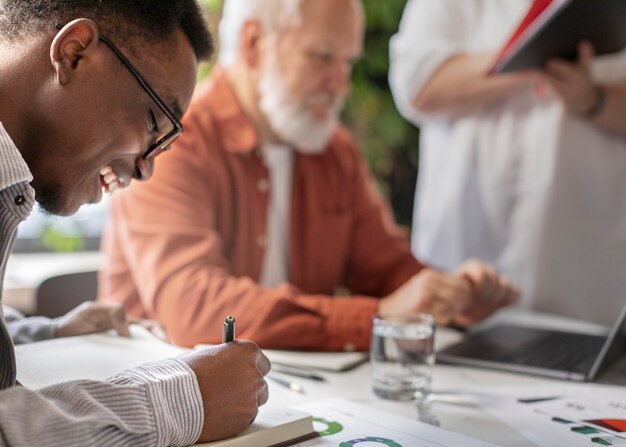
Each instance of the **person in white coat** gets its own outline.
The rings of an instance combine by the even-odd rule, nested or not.
[[[520,287],[522,305],[606,324],[613,322],[626,297],[626,52],[595,57],[591,44],[581,41],[577,61],[551,60],[542,71],[487,76],[487,72],[499,51],[532,4],[532,0],[409,0],[398,31],[390,43],[391,61],[390,82],[398,110],[421,129],[419,173],[414,213],[413,248],[416,256],[433,265],[451,269],[470,256],[495,264]]]

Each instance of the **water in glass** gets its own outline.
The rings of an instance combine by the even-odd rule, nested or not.
[[[435,361],[434,346],[434,337],[435,327],[432,319],[427,318],[423,321],[388,321],[380,318],[374,320],[371,350],[371,361],[373,388],[375,394],[383,398],[394,400],[420,400],[426,397],[430,390],[433,366]]]

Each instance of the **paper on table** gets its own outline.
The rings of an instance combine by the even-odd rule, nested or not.
[[[351,369],[365,362],[368,358],[368,354],[364,352],[315,352],[299,351],[267,350],[262,350],[272,363],[315,369],[339,372]]]
[[[367,445],[378,445],[392,447],[489,447],[494,445],[407,418],[394,415],[343,399],[330,399],[296,406],[295,408],[312,414],[316,430],[321,432],[322,438],[296,444],[300,447],[347,447],[363,443]]]
[[[469,394],[476,404],[502,420],[541,447],[590,447],[596,445],[626,445],[626,389],[615,387],[601,387],[593,385],[561,385],[563,386],[487,388]]]
[[[17,379],[24,386],[31,389],[36,389],[58,383],[79,379],[102,380],[121,371],[145,363],[178,356],[188,350],[161,341],[142,326],[130,325],[131,338],[116,336],[112,332],[57,339],[15,346],[17,365]]]
[[[264,353],[272,363],[305,368],[337,372],[347,371],[367,361],[369,356],[367,352],[327,352],[263,349]],[[197,344],[194,348],[201,348],[212,345],[205,344]]]

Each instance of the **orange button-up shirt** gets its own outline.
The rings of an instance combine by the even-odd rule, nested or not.
[[[253,340],[262,347],[322,350],[340,350],[350,346],[363,350],[369,347],[372,315],[376,312],[379,298],[394,291],[423,267],[410,253],[407,237],[394,223],[388,207],[378,194],[353,140],[344,129],[338,129],[325,152],[320,155],[295,154],[290,227],[290,283],[273,288],[265,288],[258,284],[263,260],[268,204],[268,172],[260,153],[258,137],[254,127],[242,110],[223,70],[216,68],[210,81],[195,96],[185,120],[185,132],[173,149],[157,159],[153,178],[148,183],[136,183],[113,197],[109,225],[103,240],[105,262],[100,277],[100,300],[122,302],[130,314],[160,320],[174,342],[188,347],[200,342],[220,343],[224,316],[231,314],[237,318],[237,338]],[[341,286],[349,289],[354,296],[336,297],[333,293]]]

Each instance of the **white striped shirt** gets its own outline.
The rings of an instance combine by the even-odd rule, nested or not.
[[[40,445],[65,447],[76,446],[184,446],[194,443],[200,435],[203,423],[203,403],[195,375],[184,362],[174,359],[148,364],[119,373],[103,382],[91,381],[74,381],[34,391],[16,385],[16,363],[11,335],[15,335],[22,342],[48,338],[53,334],[50,320],[41,318],[13,320],[7,328],[3,312],[0,312],[0,446],[25,446]],[[29,185],[33,175],[0,122],[0,291],[9,252],[18,224],[28,216],[34,204],[34,191]]]

